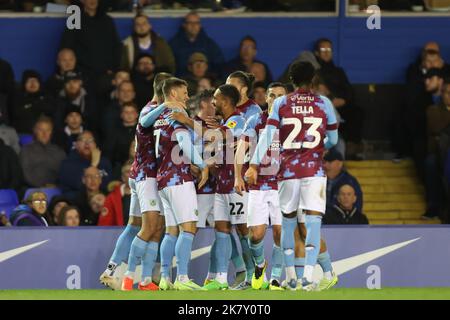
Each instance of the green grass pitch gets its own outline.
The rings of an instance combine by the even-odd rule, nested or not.
[[[386,288],[378,290],[374,290],[350,288],[336,288],[328,291],[320,292],[290,292],[286,291],[282,292],[260,291],[249,290],[245,291],[195,292],[178,291],[154,292],[143,292],[135,290],[131,292],[124,292],[105,290],[0,290],[0,300],[115,300],[340,300],[425,300],[429,299],[450,300],[450,288]]]

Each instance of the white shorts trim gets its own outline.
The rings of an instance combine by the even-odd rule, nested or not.
[[[197,200],[194,182],[190,181],[179,185],[167,187],[159,191],[159,194],[163,205],[166,227],[173,226],[177,226],[183,223],[190,222],[197,222],[198,220]]]
[[[262,225],[281,225],[282,221],[282,216],[279,203],[279,196],[277,190],[250,190],[248,198],[248,218],[247,223],[248,227]]]
[[[244,192],[242,197],[238,193],[226,194],[215,194],[214,209],[214,221],[229,221],[232,225],[241,224],[247,224],[248,204],[248,193]]]
[[[141,217],[144,212],[155,211],[161,213],[161,206],[160,199],[158,193],[157,183],[155,178],[147,178],[147,179],[137,182],[133,179],[129,179],[129,185],[131,190],[130,209],[130,216]]]
[[[307,210],[316,211],[324,214],[326,207],[326,185],[327,181],[326,177],[309,177],[307,178],[286,180],[279,182],[279,188],[280,208],[283,213],[291,213],[299,210]]]

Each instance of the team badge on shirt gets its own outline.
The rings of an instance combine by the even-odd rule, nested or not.
[[[152,199],[151,201],[150,199],[150,205],[152,206],[156,206],[156,200]]]
[[[231,122],[230,120],[227,124],[227,128],[228,127],[231,129],[235,128],[237,124],[237,122],[233,120]]]

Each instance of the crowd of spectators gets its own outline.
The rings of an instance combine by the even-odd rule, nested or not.
[[[236,57],[229,61],[225,60],[220,48],[201,26],[200,16],[194,11],[187,14],[177,34],[169,42],[158,36],[147,17],[139,13],[134,19],[132,34],[121,43],[111,17],[99,11],[98,0],[84,0],[83,30],[65,30],[56,60],[56,71],[45,81],[35,70],[25,70],[19,84],[15,84],[13,72],[8,62],[0,59],[0,174],[0,189],[15,189],[21,199],[28,188],[60,188],[63,197],[53,197],[48,207],[42,192],[29,197],[14,213],[12,224],[19,225],[34,223],[49,225],[122,225],[127,219],[130,191],[126,181],[134,150],[133,143],[139,112],[151,98],[153,78],[157,72],[169,72],[186,79],[189,85],[189,95],[194,97],[223,83],[229,74],[236,74],[230,79],[238,82],[244,97],[254,99],[263,109],[267,109],[266,98],[267,85],[274,80],[268,65],[257,58],[257,41],[249,35],[242,38]],[[443,176],[450,177],[449,147],[450,143],[450,81],[445,79],[450,73],[450,66],[443,61],[437,43],[428,43],[417,61],[408,70],[408,111],[402,113],[405,118],[398,145],[402,146],[398,158],[412,155],[423,174],[427,192],[427,217],[437,216],[445,208],[447,185]],[[352,88],[344,70],[333,63],[333,43],[327,39],[318,39],[311,51],[302,52],[295,60],[308,61],[316,68],[317,74],[313,89],[332,100],[339,123],[340,140],[336,148],[328,152],[324,159],[328,178],[327,194],[328,212],[334,212],[329,223],[368,223],[362,212],[363,195],[357,180],[346,171],[343,165],[345,159],[360,159],[363,118],[362,109],[355,104]],[[239,71],[252,72],[256,81],[253,85],[239,79]],[[292,90],[285,73],[279,80]]]

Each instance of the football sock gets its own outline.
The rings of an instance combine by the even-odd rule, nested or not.
[[[138,264],[141,263],[142,259],[144,256],[146,252],[147,245],[148,243],[137,236],[136,236],[132,242],[130,251],[127,272],[131,272],[134,273]]]
[[[238,249],[236,239],[231,233],[230,238],[231,236],[231,241],[232,249],[231,258],[233,265],[235,268],[235,272],[238,273],[246,271],[245,264],[243,258]]]
[[[140,227],[129,225],[127,225],[119,237],[116,243],[115,248],[112,255],[110,259],[110,263],[114,263],[115,265],[119,265],[122,261],[127,261],[130,251],[131,245],[133,241],[140,229]]]
[[[160,252],[161,256],[161,276],[167,278],[169,278],[172,265],[172,260],[175,253],[175,246],[177,242],[177,237],[174,236],[167,233],[166,233],[164,238],[161,244]]]
[[[307,234],[305,244],[305,267],[304,276],[308,282],[312,282],[313,272],[315,266],[317,262],[318,255],[320,250],[320,242],[321,236],[320,232],[321,228],[321,216],[310,215],[306,215],[305,219],[305,223]]]
[[[324,252],[319,254],[318,257],[317,261],[323,270],[324,274],[324,277],[330,280],[332,279],[332,275],[333,267],[332,269],[331,259],[329,254],[328,251],[326,251]]]
[[[281,244],[282,250],[283,248],[284,259],[283,261],[286,268],[294,267],[294,258],[295,260],[294,251],[295,245],[294,232],[297,225],[297,217],[289,218],[283,217],[282,222]]]
[[[263,240],[257,243],[254,243],[249,240],[249,245],[253,259],[254,259],[255,263],[258,267],[260,267],[264,266],[265,259],[264,258],[264,242]]]
[[[217,249],[215,238],[211,247],[209,259],[209,263],[207,279],[211,280],[215,278],[216,276],[217,271],[216,252],[216,247]]]
[[[246,281],[250,282],[252,278],[254,271],[254,264],[252,259],[252,255],[249,244],[249,240],[248,236],[241,236],[239,237],[242,248],[242,256],[245,264],[246,272]]]
[[[177,260],[177,276],[184,275],[188,275],[188,267],[191,255],[192,248],[192,244],[194,239],[194,234],[187,232],[181,232],[176,243],[175,249],[175,253]]]
[[[152,276],[153,267],[154,267],[158,251],[158,243],[153,241],[149,241],[151,242],[148,242],[142,262],[142,279],[144,279],[147,277],[151,278]]]
[[[302,279],[304,272],[305,262],[305,258],[295,258],[295,269],[297,277],[297,279]]]
[[[271,279],[274,279],[280,282],[282,272],[283,258],[283,252],[280,247],[274,244],[273,246],[271,263],[272,261]]]
[[[220,273],[227,273],[228,269],[228,265],[231,255],[232,248],[231,242],[231,238],[230,234],[221,232],[216,232],[216,244],[217,248],[216,250],[217,272]]]

